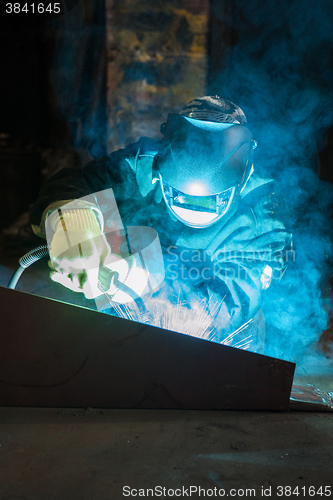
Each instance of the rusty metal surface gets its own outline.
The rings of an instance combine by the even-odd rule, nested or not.
[[[108,148],[109,152],[144,136],[160,139],[159,127],[170,112],[178,112],[190,99],[206,94],[208,61],[207,50],[209,11],[209,0],[203,0],[192,2],[181,0],[177,2],[156,2],[148,13],[146,4],[135,0],[125,0],[121,2],[106,0],[105,4],[106,14],[106,42],[107,60],[106,83],[106,97],[108,124]]]
[[[18,291],[0,287],[1,332],[0,337],[0,406],[85,407],[132,408],[156,408],[284,410],[288,408],[295,364],[210,342],[204,340],[106,315],[95,311]]]

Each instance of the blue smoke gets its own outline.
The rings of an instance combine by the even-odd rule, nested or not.
[[[251,130],[259,145],[255,164],[266,171],[279,182],[290,212],[290,229],[294,236],[294,255],[282,280],[266,292],[263,307],[266,320],[266,354],[298,362],[315,351],[320,334],[327,328],[328,316],[331,300],[322,298],[321,288],[332,272],[332,235],[331,204],[333,200],[333,186],[318,179],[319,170],[318,149],[325,146],[325,135],[333,120],[333,67],[330,61],[332,53],[333,12],[331,2],[324,0],[312,1],[282,0],[267,2],[234,0],[229,10],[222,12],[218,2],[213,3],[212,14],[229,36],[230,45],[219,69],[212,73],[211,91],[229,99],[242,107],[246,113]],[[218,50],[217,39],[212,39],[213,50]]]

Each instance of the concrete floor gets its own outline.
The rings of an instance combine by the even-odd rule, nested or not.
[[[172,489],[194,486],[209,489],[226,490],[226,495],[242,498],[247,495],[241,490],[255,489],[256,497],[262,497],[261,488],[272,488],[271,498],[287,498],[287,494],[278,496],[278,486],[290,486],[294,489],[298,486],[301,498],[312,498],[308,487],[333,486],[333,454],[332,413],[286,413],[150,410],[131,410],[0,408],[0,423],[1,464],[0,471],[0,500],[54,500],[93,499],[104,500],[124,498],[123,487],[127,486],[133,489],[161,487]],[[199,498],[198,492],[191,497]],[[159,498],[169,498],[164,494]]]
[[[269,496],[273,498],[323,498],[318,488],[328,486],[333,490],[333,412],[271,412],[89,409],[0,408],[0,500],[57,500],[92,499],[105,500],[126,498],[124,486],[135,489],[128,498],[152,496],[152,492],[138,490],[159,486],[167,488],[165,492],[156,489],[154,498],[170,498],[173,492],[181,498],[204,498],[204,492],[195,491],[195,487],[206,489],[206,496],[219,497],[224,494],[236,498]],[[34,264],[34,269],[27,270],[18,285],[18,289],[30,291],[45,271],[45,263]],[[0,285],[6,285],[16,265],[16,259],[2,257],[0,268]],[[333,390],[332,379],[302,376],[296,382],[321,384],[322,390]],[[278,486],[290,486],[295,493],[290,497],[288,489],[282,490]],[[60,289],[53,286],[51,294],[56,299]],[[317,493],[314,497],[310,486],[314,486]],[[327,488],[326,497],[333,495]],[[184,488],[182,495],[178,489]]]

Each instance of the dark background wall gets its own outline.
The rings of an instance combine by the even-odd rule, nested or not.
[[[209,0],[172,0],[164,1],[158,0],[152,4],[149,0],[127,0],[120,2],[111,2],[106,0],[107,26],[106,34],[107,48],[107,98],[108,120],[108,150],[125,145],[141,136],[160,137],[159,128],[169,112],[176,112],[182,108],[184,104],[195,97],[206,93],[208,60],[207,43],[209,12]]]
[[[18,20],[1,15],[0,87],[1,105],[0,123],[1,227],[8,225],[32,202],[43,179],[65,166],[80,166],[90,160],[137,139],[143,135],[159,137],[159,126],[169,112],[178,111],[185,102],[200,94],[222,94],[247,107],[249,94],[257,91],[255,82],[240,95],[238,82],[234,80],[231,87],[226,84],[235,68],[233,55],[240,45],[250,61],[263,61],[265,57],[267,46],[286,40],[292,43],[290,27],[301,11],[287,9],[273,0],[267,12],[254,1],[250,2],[211,0],[200,1],[174,0],[150,2],[145,0],[103,1],[66,1],[68,12],[50,22],[25,24],[23,17]],[[331,83],[324,68],[329,66],[332,59],[332,50],[327,42],[316,53],[307,46],[294,54],[296,62],[288,68],[290,75],[298,74],[329,92]],[[318,142],[322,179],[332,182],[332,129],[327,125]],[[269,77],[285,70],[279,58],[267,68]],[[250,117],[256,126],[256,114],[249,108]],[[299,39],[308,36],[301,33]]]

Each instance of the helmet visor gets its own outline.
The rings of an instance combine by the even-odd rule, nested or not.
[[[208,196],[190,195],[182,192],[169,185],[160,175],[161,186],[164,199],[169,209],[178,220],[189,226],[198,228],[207,227],[218,221],[228,210],[234,198],[235,192],[235,186],[220,193]],[[196,185],[194,191],[199,192],[201,187]]]

